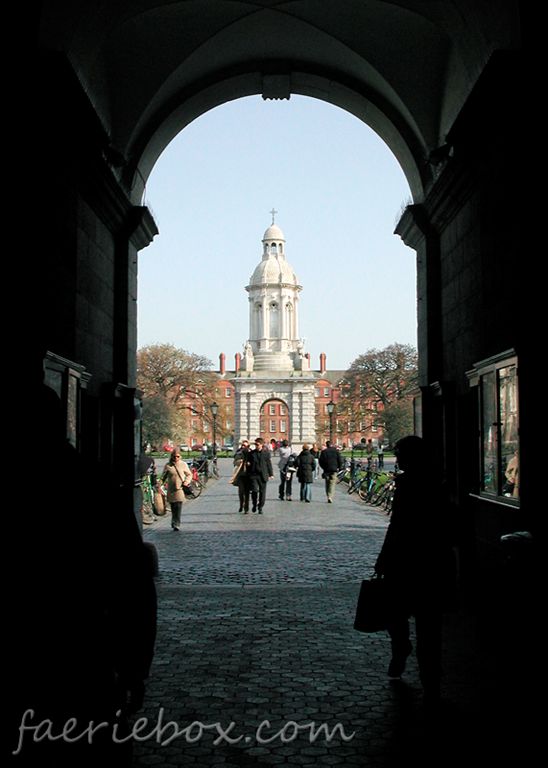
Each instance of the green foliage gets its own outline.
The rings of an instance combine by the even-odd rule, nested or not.
[[[413,434],[413,402],[411,398],[404,398],[396,401],[387,407],[384,412],[384,432],[385,438],[389,444],[393,446],[398,440],[407,435]]]
[[[142,425],[143,439],[148,442],[157,447],[161,447],[161,444],[166,437],[171,435],[172,429],[173,409],[164,398],[159,396],[150,398],[143,398],[142,421]]]

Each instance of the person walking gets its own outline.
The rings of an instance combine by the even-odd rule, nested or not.
[[[379,441],[377,450],[378,468],[379,470],[384,468],[384,447],[381,441]]]
[[[266,496],[266,485],[268,480],[273,478],[273,471],[269,449],[265,447],[263,439],[259,437],[255,441],[255,450],[251,451],[248,458],[247,464],[249,476],[252,502],[252,512],[262,514]]]
[[[456,570],[447,517],[447,510],[441,484],[436,488],[430,477],[429,483],[424,483],[424,468],[426,453],[423,440],[416,436],[406,436],[396,443],[395,452],[402,474],[397,476],[390,523],[375,565],[375,572],[384,578],[392,607],[388,630],[391,640],[392,657],[388,669],[389,678],[399,678],[404,673],[407,658],[412,651],[409,632],[409,616],[415,617],[417,659],[426,702],[435,703],[440,697],[442,613],[454,608],[456,593]]]
[[[332,503],[333,499],[337,472],[344,467],[344,460],[341,452],[334,447],[330,441],[326,441],[326,448],[321,451],[319,461],[321,467],[323,471],[323,476],[325,480],[325,488],[328,503]]]
[[[278,467],[280,475],[279,495],[279,499],[283,501],[286,495],[287,473],[288,463],[292,450],[288,443],[288,441],[284,439],[281,443],[279,450],[279,457]],[[291,498],[291,487],[289,490],[289,501]]]
[[[249,440],[242,440],[240,447],[236,452],[234,456],[234,460],[235,474],[233,478],[232,483],[237,485],[238,489],[239,503],[239,512],[247,514],[249,510],[250,488],[250,483],[248,462],[250,451]]]
[[[318,478],[319,476],[320,467],[319,463],[320,449],[317,443],[315,441],[311,447],[310,451],[315,460],[314,480]]]
[[[314,476],[314,472],[316,461],[310,450],[310,446],[304,442],[301,452],[298,457],[297,462],[297,477],[300,483],[300,500],[310,504],[311,501],[312,487]]]
[[[182,507],[185,496],[182,486],[189,486],[192,479],[192,474],[186,462],[182,461],[180,451],[174,448],[162,476],[162,482],[167,484],[167,500],[170,504],[172,517],[171,526],[174,531],[179,531],[181,522],[181,515]]]

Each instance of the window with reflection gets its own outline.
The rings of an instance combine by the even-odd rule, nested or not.
[[[511,351],[504,354],[476,364],[473,371],[468,374],[471,386],[478,386],[480,452],[480,466],[479,489],[482,494],[510,499],[515,503],[519,503],[519,423],[518,400],[518,369],[517,358]]]

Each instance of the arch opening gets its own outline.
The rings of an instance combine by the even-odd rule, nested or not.
[[[347,82],[347,78],[342,77],[337,81],[335,72],[328,75],[294,71],[291,75],[291,93],[285,98],[290,99],[291,95],[309,97],[337,107],[354,116],[377,134],[396,158],[408,182],[413,202],[421,202],[432,176],[431,168],[425,160],[427,152],[410,114],[403,116],[378,94],[358,83]],[[180,94],[176,104],[141,131],[132,144],[130,159],[124,174],[124,180],[134,204],[143,204],[146,188],[146,183],[157,161],[170,142],[186,127],[211,110],[244,97],[261,95],[265,99],[263,88],[264,76],[259,72],[250,72],[203,85],[191,93],[185,92]]]

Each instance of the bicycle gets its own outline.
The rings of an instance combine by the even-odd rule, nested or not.
[[[183,490],[185,495],[188,499],[196,499],[201,495],[204,485],[199,476],[198,469],[192,464],[190,467],[192,475],[192,479],[188,486],[183,486]]]
[[[373,471],[367,484],[363,484],[359,487],[358,492],[361,499],[366,502],[373,504],[375,496],[381,493],[383,489],[390,479],[388,473],[376,471]]]
[[[361,462],[356,462],[353,466],[351,461],[349,488],[346,490],[349,495],[360,489],[364,483],[369,483],[372,475],[372,467],[371,460],[368,458],[367,466],[364,474],[360,474],[362,467]]]
[[[220,476],[218,469],[217,461],[217,457],[215,455],[211,461],[209,470],[208,477],[218,479]]]
[[[209,466],[207,458],[201,459],[195,459],[191,462],[189,466],[192,472],[196,472],[196,476],[200,481],[203,487],[205,486],[209,477],[211,476],[209,473]]]
[[[338,484],[344,481],[349,482],[350,480],[350,469],[345,461],[345,466],[338,470],[336,474],[336,483]]]

